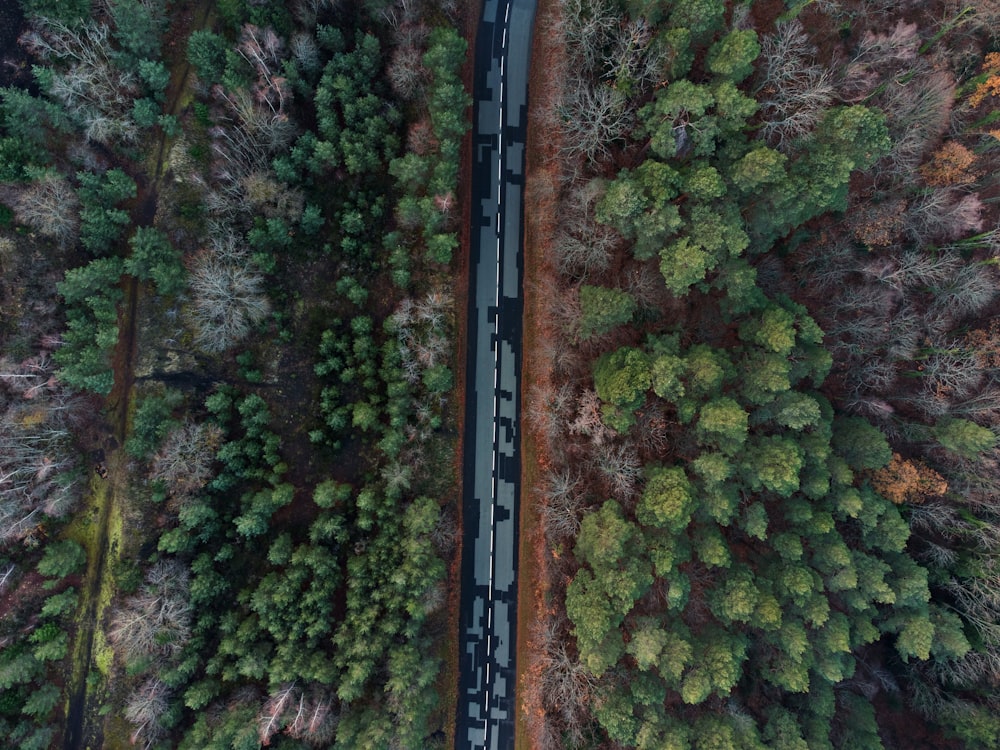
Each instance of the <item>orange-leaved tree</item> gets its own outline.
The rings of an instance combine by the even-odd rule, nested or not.
[[[872,484],[880,494],[896,504],[901,504],[905,502],[920,503],[931,497],[941,496],[947,491],[948,485],[943,477],[920,460],[903,459],[898,453],[894,453],[889,464],[873,473]]]

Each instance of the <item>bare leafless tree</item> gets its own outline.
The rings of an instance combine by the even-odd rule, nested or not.
[[[212,252],[202,252],[193,258],[189,282],[193,297],[187,311],[195,333],[195,343],[207,352],[221,352],[241,341],[270,314],[271,305],[263,290],[264,279],[249,259],[220,259]]]
[[[324,746],[332,739],[338,719],[335,700],[326,689],[316,686],[304,692],[302,701],[295,706],[295,711],[288,723],[286,731],[293,738],[303,740],[314,746]]]
[[[77,458],[72,446],[70,424],[76,409],[76,402],[67,395],[55,378],[50,358],[44,352],[20,363],[0,361],[0,544],[24,538],[42,521],[44,515],[60,518],[71,508],[79,496],[81,481]]]
[[[163,559],[153,565],[147,573],[145,584],[138,593],[128,598],[113,612],[107,637],[118,654],[128,663],[147,657],[168,657],[178,655],[190,636],[190,605],[188,601],[188,571],[180,561]]]
[[[812,131],[834,99],[834,84],[827,67],[816,63],[815,50],[800,22],[797,19],[777,24],[775,33],[761,38],[761,49],[755,82],[755,95],[759,102],[763,120],[760,132],[763,139],[776,148],[787,151],[797,139]]]
[[[294,0],[291,4],[291,11],[303,27],[311,27],[315,25],[318,14],[324,9],[329,8],[334,8],[338,5],[338,0]]]
[[[564,621],[553,618],[543,624],[539,638],[541,667],[541,681],[540,690],[543,704],[558,717],[558,722],[568,734],[573,746],[582,739],[582,733],[597,684],[596,680],[589,671],[570,650],[570,640],[565,632],[566,626]]]
[[[909,206],[905,218],[907,232],[913,242],[919,245],[928,245],[940,241],[951,242],[979,231],[982,227],[983,205],[977,194],[965,193],[955,188],[930,188]]]
[[[626,94],[606,83],[595,83],[579,79],[569,83],[565,90],[559,113],[563,138],[562,151],[569,159],[583,155],[592,162],[608,156],[614,143],[624,138],[634,125],[635,118],[633,109]]]
[[[580,477],[567,468],[547,473],[542,492],[543,501],[540,511],[544,528],[550,544],[567,539],[575,538],[580,528],[580,515],[584,502],[584,493]]]
[[[300,721],[305,715],[305,696],[295,681],[284,684],[269,695],[258,716],[258,734],[261,744],[265,746],[269,745],[274,735],[284,727],[294,721]]]
[[[25,224],[44,236],[53,239],[63,248],[71,246],[76,240],[79,228],[79,202],[74,189],[64,177],[52,171],[45,171],[37,176],[18,196],[14,205],[15,214],[19,222]]]
[[[420,49],[411,45],[401,45],[394,50],[386,70],[386,75],[393,91],[401,100],[408,101],[417,99],[423,91],[428,78],[428,73],[422,62],[422,54]]]
[[[247,205],[247,209],[255,215],[261,215],[268,218],[280,217],[295,223],[301,216],[305,199],[302,191],[292,187],[278,180],[272,170],[261,172],[252,172],[241,177],[239,185]]]
[[[605,481],[608,491],[616,498],[626,504],[635,494],[642,475],[642,465],[634,449],[624,444],[613,444],[606,443],[595,446],[593,463],[594,468]]]
[[[572,422],[568,425],[570,434],[578,434],[588,436],[594,445],[602,445],[616,434],[614,430],[606,426],[601,416],[601,400],[593,389],[585,389],[579,396],[576,415]]]
[[[908,250],[897,254],[873,256],[860,267],[861,272],[875,282],[900,292],[919,287],[940,285],[952,277],[963,264],[961,257],[953,253],[936,253]]]
[[[451,345],[452,319],[452,295],[447,291],[436,287],[417,300],[408,298],[403,300],[391,318],[400,349],[402,368],[407,381],[416,384],[425,370],[448,360]]]
[[[131,693],[125,707],[125,718],[135,727],[130,737],[132,745],[148,750],[166,735],[166,731],[159,722],[168,707],[170,690],[166,684],[156,677],[149,677]]]
[[[603,67],[607,77],[614,80],[617,84],[640,90],[662,81],[663,77],[665,60],[661,45],[656,43],[653,27],[643,18],[634,18],[613,27],[611,41],[604,54]]]
[[[198,491],[208,482],[212,475],[212,464],[216,450],[221,443],[222,435],[221,431],[215,424],[187,421],[168,433],[161,448],[152,461],[150,472],[150,479],[164,482],[170,495],[176,497],[185,497]]]
[[[2,593],[7,586],[14,572],[16,571],[17,567],[14,563],[8,563],[6,569],[0,571],[0,593]]]
[[[967,398],[978,390],[984,379],[984,374],[974,352],[952,347],[944,349],[937,349],[924,359],[921,364],[922,385],[929,397],[942,397],[961,399]]]
[[[70,115],[83,125],[88,139],[107,145],[134,143],[138,137],[139,129],[132,116],[132,104],[141,91],[139,79],[134,70],[116,64],[114,48],[111,43],[111,31],[107,24],[91,21],[71,27],[58,20],[36,17],[33,28],[23,35],[21,41],[32,53],[53,64],[49,93],[63,104]]]
[[[596,0],[563,0],[561,4],[561,32],[577,64],[581,65],[587,72],[595,72],[599,70],[604,60],[607,46],[621,22],[619,17],[612,5]]]
[[[934,299],[927,313],[928,319],[943,318],[955,324],[967,316],[981,313],[997,299],[997,277],[992,264],[969,262],[958,269],[956,273],[943,283],[933,288]]]
[[[927,69],[922,63],[909,72],[920,72],[910,80],[908,76],[890,77],[875,103],[886,115],[892,141],[891,152],[874,167],[874,173],[895,183],[909,180],[912,173],[922,162],[928,151],[948,128],[951,109],[954,101],[956,86],[954,78],[948,72]]]

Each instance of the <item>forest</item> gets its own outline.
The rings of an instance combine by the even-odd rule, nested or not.
[[[525,415],[539,459],[530,494],[539,518],[529,676],[523,683],[532,747],[668,749],[994,748],[1000,740],[996,686],[1000,671],[997,494],[1000,416],[996,379],[998,214],[996,208],[998,56],[998,7],[991,3],[894,3],[881,0],[729,3],[565,0],[541,4],[535,51],[551,73],[532,90],[534,131],[558,134],[533,152],[537,205],[527,307],[538,324]]]
[[[992,749],[1000,745],[1000,444],[1000,236],[995,173],[1000,165],[1000,5],[865,0],[540,0],[535,32],[529,113],[524,418],[528,431],[522,539],[534,564],[522,572],[518,748],[604,750]],[[0,737],[22,750],[85,747],[207,750],[452,748],[455,725],[463,340],[471,56],[480,7],[447,0],[19,0],[0,9],[0,359]]]
[[[12,63],[0,89],[0,305],[0,509],[0,737],[17,748],[444,748],[453,719],[444,666],[454,626],[447,609],[457,532],[455,276],[461,143],[468,128],[463,8],[451,4],[128,0],[24,0],[10,18]]]

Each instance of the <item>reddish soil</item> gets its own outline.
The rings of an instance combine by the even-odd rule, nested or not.
[[[564,52],[551,28],[557,22],[559,4],[553,0],[539,0],[534,31],[529,86],[530,107],[526,156],[524,330],[522,377],[522,407],[523,450],[521,491],[517,647],[517,708],[515,735],[515,750],[543,747],[542,735],[545,718],[538,686],[542,666],[536,636],[548,618],[551,557],[538,513],[540,478],[550,459],[543,428],[536,419],[526,418],[527,406],[551,385],[553,344],[559,337],[549,312],[552,302],[546,290],[555,287],[557,272],[551,265],[549,249],[557,226],[560,161],[558,132],[546,126],[560,93],[558,79],[551,74],[559,69]]]
[[[469,259],[472,202],[470,181],[472,153],[471,148],[471,131],[463,139],[458,189],[459,211],[459,249],[453,270],[452,285],[454,304],[455,333],[452,357],[455,385],[452,394],[455,432],[458,436],[452,469],[456,490],[456,545],[449,566],[447,583],[448,595],[445,611],[445,623],[443,642],[443,665],[439,676],[437,692],[441,696],[442,716],[441,721],[446,747],[454,747],[456,728],[455,724],[458,701],[459,663],[459,626],[461,611],[462,514],[464,442],[462,438],[465,429],[466,387],[465,353],[468,345],[468,322],[467,318],[470,268]],[[469,0],[464,5],[463,31],[468,44],[465,64],[462,71],[463,84],[467,92],[473,91],[473,81],[476,37],[481,9],[479,3]],[[468,116],[471,122],[471,106]]]

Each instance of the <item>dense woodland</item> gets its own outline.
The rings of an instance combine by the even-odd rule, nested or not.
[[[535,125],[559,134],[542,159],[557,196],[544,244],[547,273],[534,283],[544,334],[528,413],[546,468],[536,493],[548,548],[527,698],[537,747],[633,747],[649,750],[996,747],[1000,741],[996,687],[1000,673],[997,504],[1000,415],[996,374],[998,329],[996,173],[999,9],[993,4],[806,1],[757,3],[565,0],[542,8],[540,47],[555,78],[532,108]]]
[[[544,238],[531,247],[545,272],[527,280],[543,325],[525,359],[527,415],[543,476],[523,496],[538,509],[544,540],[543,589],[520,688],[533,747],[670,749],[992,748],[1000,744],[1000,592],[998,588],[1000,457],[997,187],[1000,8],[989,3],[775,2],[566,0],[541,3],[533,94],[534,170],[557,175]],[[450,692],[457,523],[456,343],[463,144],[470,100],[464,83],[466,7],[409,2],[86,0],[23,0],[3,20],[19,32],[0,90],[0,737],[22,749],[64,747],[69,736],[109,748],[435,748],[449,745],[454,707]]]
[[[0,737],[19,749],[79,746],[167,748],[443,747],[453,711],[438,680],[453,623],[445,609],[457,527],[454,293],[459,167],[469,99],[460,76],[467,54],[458,7],[415,3],[77,1],[23,0],[15,72],[0,91],[1,414],[0,446]]]

